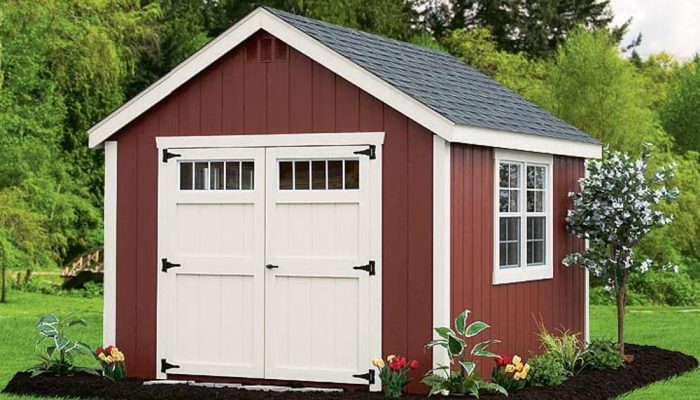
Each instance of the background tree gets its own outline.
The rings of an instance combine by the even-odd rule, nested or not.
[[[646,272],[652,263],[649,259],[641,261],[635,257],[634,250],[642,238],[654,228],[671,222],[672,218],[657,209],[660,202],[671,202],[677,198],[677,189],[667,189],[664,184],[672,175],[671,168],[661,168],[654,172],[648,171],[647,163],[650,155],[649,147],[645,147],[640,159],[634,160],[628,154],[606,150],[602,160],[588,160],[586,165],[588,176],[580,180],[580,193],[570,193],[574,208],[568,211],[566,220],[568,230],[577,237],[589,240],[589,247],[581,253],[573,253],[566,256],[563,263],[568,266],[577,264],[586,268],[596,276],[604,279],[614,288],[616,295],[618,327],[618,342],[621,354],[624,355],[624,324],[625,304],[627,300],[627,281],[630,274],[638,271]]]
[[[609,5],[609,0],[535,0],[531,1],[515,0],[483,1],[475,0],[418,0],[419,7],[423,9],[423,22],[439,38],[444,38],[452,31],[462,28],[486,27],[491,30],[499,49],[514,53],[523,52],[534,58],[540,58],[552,55],[573,29],[581,25],[589,29],[607,28],[614,18]],[[610,28],[618,42],[628,27],[629,21],[620,27]]]
[[[700,151],[700,63],[696,63],[692,69],[683,73],[679,81],[673,88],[666,103],[661,110],[661,119],[663,127],[674,136],[677,146],[682,150]]]

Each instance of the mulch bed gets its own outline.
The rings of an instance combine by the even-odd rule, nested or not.
[[[230,388],[207,388],[181,384],[144,386],[142,380],[132,379],[125,382],[112,383],[91,375],[79,375],[61,378],[49,376],[30,377],[29,373],[22,372],[15,375],[3,392],[12,394],[65,397],[76,397],[88,399],[170,400],[229,399],[251,400],[272,399],[286,400],[307,399],[383,399],[382,394],[361,392],[349,393],[291,392],[281,393],[243,390]],[[610,370],[585,371],[557,387],[528,387],[521,391],[511,394],[510,399],[527,400],[532,399],[545,400],[549,399],[566,400],[598,400],[609,399],[660,380],[669,378],[697,368],[699,363],[695,358],[687,355],[650,346],[626,345],[627,353],[635,356],[634,362],[614,371]],[[505,399],[501,396],[482,395],[481,399]],[[426,397],[417,395],[405,395],[405,399],[417,399]]]

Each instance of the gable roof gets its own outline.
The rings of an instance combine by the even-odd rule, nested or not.
[[[587,143],[600,143],[587,134],[554,116],[501,85],[491,78],[448,54],[390,39],[269,8],[266,9],[290,24],[431,108],[456,124],[515,132]]]
[[[547,153],[587,157],[600,157],[601,147],[599,142],[507,89],[485,75],[447,54],[415,46],[405,43],[295,15],[271,8],[258,8],[142,92],[94,126],[89,131],[90,147],[100,147],[105,140],[136,118],[260,29],[278,37],[297,50],[448,141]]]

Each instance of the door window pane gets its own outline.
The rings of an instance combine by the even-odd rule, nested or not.
[[[310,182],[310,173],[309,168],[310,166],[308,161],[295,161],[294,164],[295,169],[294,182],[294,190],[308,190]]]
[[[210,162],[210,190],[224,190],[224,162]]]
[[[312,190],[326,190],[326,161],[312,161]]]
[[[359,189],[359,160],[345,160],[345,189]]]
[[[328,189],[343,189],[343,161],[337,160],[329,160],[328,163]]]
[[[241,162],[241,190],[254,190],[254,162]]]
[[[240,190],[240,162],[226,162],[226,190]]]
[[[293,162],[289,162],[285,161],[279,163],[279,190],[293,190]]]
[[[501,217],[499,220],[499,266],[503,268],[519,267],[520,227],[520,217]]]
[[[195,190],[206,190],[207,186],[208,162],[196,162],[194,170],[195,170],[195,184],[194,186]]]
[[[545,217],[527,217],[527,265],[540,265],[545,263],[545,235],[546,237]]]
[[[180,190],[191,190],[193,186],[193,164],[189,162],[180,162]]]

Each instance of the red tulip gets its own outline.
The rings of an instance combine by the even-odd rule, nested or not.
[[[102,347],[98,347],[96,351],[96,353],[97,355],[105,353],[104,352],[104,351]]]
[[[111,345],[109,346],[105,349],[104,348],[104,352],[108,355],[111,355],[111,350],[112,352],[113,346]]]
[[[415,370],[418,366],[419,364],[417,360],[412,360],[409,364],[409,368],[413,370]]]
[[[498,367],[499,366],[505,366],[511,363],[512,361],[512,357],[506,354],[504,354],[504,355],[496,357],[495,361]]]

